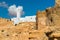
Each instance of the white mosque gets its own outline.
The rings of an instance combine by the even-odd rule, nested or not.
[[[16,18],[18,17],[14,18],[11,18],[11,19],[14,23],[15,24],[19,24],[21,22],[36,22],[36,16],[27,16],[23,18]]]
[[[17,9],[16,6],[14,5],[10,7],[9,7],[9,9],[8,9],[10,12],[12,12],[12,13],[16,13],[16,18],[11,18],[11,21],[13,21],[14,22],[14,24],[19,24],[20,22],[36,22],[36,16],[34,15],[33,16],[26,16],[22,18],[21,15],[23,13],[23,7],[22,6],[18,6]],[[15,7],[15,8],[14,7]],[[12,9],[12,10],[11,9]],[[11,11],[10,10],[11,10]],[[13,12],[14,11],[14,12]]]

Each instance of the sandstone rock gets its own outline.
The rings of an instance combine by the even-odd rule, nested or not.
[[[47,8],[45,11],[38,11],[36,15],[36,22],[24,22],[14,25],[13,26],[13,21],[9,20],[10,19],[0,18],[0,40],[60,40],[60,5],[59,0],[56,0],[56,3],[54,7]]]
[[[42,12],[38,11],[36,15],[36,26],[39,30],[40,29],[44,27],[45,24],[46,26],[46,12],[44,11]]]

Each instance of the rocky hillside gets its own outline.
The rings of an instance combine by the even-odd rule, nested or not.
[[[13,26],[13,21],[12,21],[9,19],[0,18],[0,40],[60,40],[60,6],[58,5],[60,5],[57,1],[55,5],[55,6],[51,8],[47,8],[46,10],[42,11],[38,11],[36,14],[36,22],[24,22],[14,25]]]

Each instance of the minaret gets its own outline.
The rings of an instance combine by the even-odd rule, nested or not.
[[[18,6],[17,11],[17,18],[19,19],[20,18],[23,11],[23,7],[22,6]]]
[[[20,18],[21,16],[19,12],[17,12],[17,18]]]
[[[18,6],[16,9],[16,18],[13,18],[10,20],[14,21],[14,25],[21,23],[20,22],[20,18],[23,11],[23,7],[22,6]]]

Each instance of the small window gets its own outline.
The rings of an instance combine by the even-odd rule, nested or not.
[[[31,32],[28,33],[31,34]]]
[[[1,32],[4,32],[4,30],[1,30]]]
[[[10,36],[8,34],[5,36]]]
[[[46,9],[46,12],[48,12],[48,9]]]
[[[17,24],[14,25],[17,26]]]
[[[53,22],[53,19],[51,17],[51,22]]]

